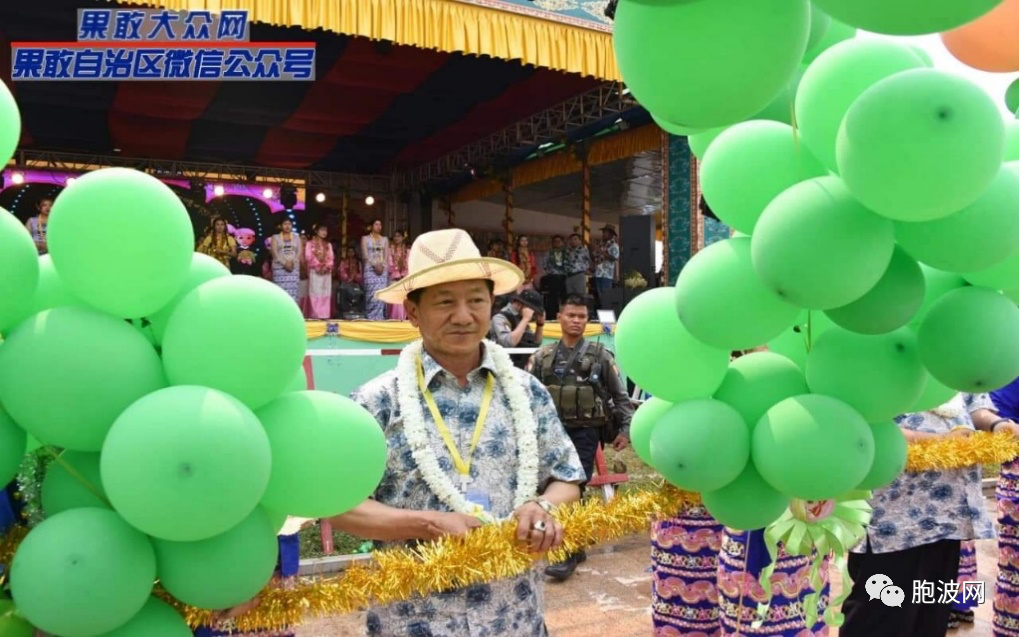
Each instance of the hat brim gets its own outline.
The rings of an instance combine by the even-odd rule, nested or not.
[[[491,280],[494,285],[494,295],[500,295],[515,291],[524,281],[523,272],[515,265],[505,260],[488,257],[476,257],[449,261],[425,268],[375,293],[375,298],[388,304],[401,304],[412,291],[451,282],[471,280]]]

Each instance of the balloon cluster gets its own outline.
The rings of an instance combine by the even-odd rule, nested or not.
[[[936,408],[960,392],[988,392],[1019,377],[1019,125],[1004,122],[991,98],[967,80],[935,70],[920,50],[890,41],[853,39],[854,26],[889,33],[926,33],[951,29],[983,15],[1001,0],[699,0],[695,2],[620,0],[616,15],[615,49],[627,85],[666,131],[688,135],[692,151],[701,158],[700,178],[704,196],[719,219],[739,233],[698,253],[682,270],[674,287],[649,290],[631,302],[620,317],[615,338],[621,368],[654,397],[638,409],[631,429],[636,452],[676,486],[701,493],[705,506],[720,521],[737,529],[759,529],[778,519],[793,500],[827,500],[889,484],[904,469],[907,444],[893,420],[898,415]],[[731,351],[765,349],[733,360]]]
[[[5,613],[0,631],[38,628],[59,637],[191,635],[182,617],[152,594],[156,580],[177,600],[200,608],[222,610],[250,600],[271,580],[278,558],[277,534],[288,515],[311,518],[341,514],[366,499],[382,479],[387,443],[371,414],[344,396],[307,390],[302,364],[306,346],[304,320],[296,304],[283,290],[259,278],[234,276],[216,260],[193,252],[193,232],[186,209],[168,187],[149,174],[113,167],[87,173],[55,198],[47,230],[48,255],[39,257],[31,237],[10,212],[0,210],[0,398],[0,484],[12,479],[32,437],[56,455],[42,486],[42,505],[47,517],[23,540],[10,566],[10,587],[17,614]],[[0,130],[16,141],[20,120],[12,98],[0,90]],[[9,139],[0,139],[6,159],[14,148]]]

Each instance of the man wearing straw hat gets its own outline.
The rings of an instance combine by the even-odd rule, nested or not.
[[[485,523],[513,519],[517,528],[516,539],[533,553],[543,553],[562,544],[563,529],[551,517],[556,506],[579,499],[579,483],[586,478],[577,454],[560,421],[548,392],[537,379],[514,366],[501,346],[484,339],[488,332],[494,295],[514,291],[523,281],[523,273],[508,261],[482,256],[465,231],[450,229],[422,234],[409,250],[409,276],[375,294],[386,303],[403,303],[411,323],[420,330],[422,339],[403,348],[397,367],[357,389],[351,397],[374,415],[386,433],[389,449],[386,471],[373,497],[348,513],[333,519],[334,525],[352,534],[381,542],[384,547],[466,533]],[[541,573],[534,568],[523,576],[478,584],[369,610],[366,623],[371,637],[416,637],[545,636]]]

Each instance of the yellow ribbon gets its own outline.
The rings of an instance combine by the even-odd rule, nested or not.
[[[494,392],[494,374],[489,374],[487,378],[481,405],[473,434],[471,445],[466,455],[466,461],[461,455],[448,427],[445,423],[439,411],[433,396],[425,384],[422,359],[418,357],[417,375],[420,389],[424,397],[437,428],[451,456],[456,469],[465,479],[470,477],[471,460],[480,440]]]
[[[778,545],[781,541],[788,555],[809,556],[815,551],[811,564],[809,579],[813,592],[804,597],[803,607],[806,627],[811,630],[817,620],[817,614],[823,580],[821,570],[824,560],[829,554],[833,556],[843,582],[842,594],[832,600],[824,614],[825,623],[833,627],[842,626],[845,615],[834,610],[848,597],[853,585],[848,569],[847,559],[849,550],[863,539],[873,511],[867,501],[871,496],[870,491],[853,491],[836,500],[833,512],[823,519],[811,521],[805,512],[805,502],[794,500],[783,516],[765,529],[765,542],[772,562],[762,570],[759,581],[770,600],[758,606],[758,620],[754,622],[754,627],[760,627],[769,610],[772,591],[771,581],[778,559]]]

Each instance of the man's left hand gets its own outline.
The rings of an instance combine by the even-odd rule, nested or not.
[[[619,433],[612,443],[612,446],[615,451],[622,451],[626,449],[630,444],[630,439],[625,434]]]
[[[1014,436],[1019,437],[1019,425],[1014,422],[1002,422],[993,427],[993,433],[1008,432]]]
[[[541,554],[561,546],[563,539],[563,528],[541,506],[534,502],[527,502],[518,508],[513,515],[518,519],[517,540],[521,543],[527,545],[530,552]],[[536,523],[542,523],[545,531],[540,531],[533,528]]]

